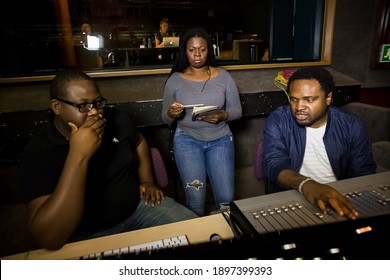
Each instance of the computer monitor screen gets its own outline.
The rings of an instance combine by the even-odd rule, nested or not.
[[[103,39],[102,37],[98,35],[98,36],[87,35],[87,44],[84,46],[89,50],[100,50],[98,49],[103,48]]]

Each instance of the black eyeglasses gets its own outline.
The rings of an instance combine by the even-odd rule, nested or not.
[[[90,112],[93,108],[100,109],[104,108],[106,105],[107,101],[108,100],[102,97],[98,100],[93,103],[85,103],[79,104],[75,103],[65,100],[59,98],[55,98],[55,99],[64,103],[72,106],[78,108],[79,112],[84,113]]]

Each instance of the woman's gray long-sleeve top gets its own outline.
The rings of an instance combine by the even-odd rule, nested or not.
[[[229,113],[228,120],[219,122],[218,124],[214,124],[203,121],[192,121],[192,108],[185,108],[184,117],[178,119],[178,127],[188,135],[200,140],[207,141],[211,141],[219,138],[227,134],[230,130],[228,122],[239,119],[242,114],[241,104],[237,87],[231,75],[224,69],[218,68],[219,72],[217,76],[207,81],[192,81],[184,78],[177,72],[173,73],[166,83],[164,89],[164,94],[162,114],[162,120],[166,123],[170,125],[174,122],[174,119],[169,117],[167,113],[170,105],[175,101],[179,102],[184,105],[194,104],[217,105]]]

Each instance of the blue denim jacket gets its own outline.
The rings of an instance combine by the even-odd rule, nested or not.
[[[332,168],[337,180],[345,179],[375,173],[376,168],[376,164],[373,159],[371,141],[363,122],[357,116],[344,112],[337,108],[330,106],[328,108],[328,118],[326,130],[323,138],[326,151]],[[275,183],[280,172],[285,169],[289,169],[299,172],[303,160],[306,142],[306,129],[298,124],[293,116],[289,105],[278,107],[267,119],[264,131],[264,144],[263,165],[264,171],[271,184],[270,191],[273,192],[282,190]]]

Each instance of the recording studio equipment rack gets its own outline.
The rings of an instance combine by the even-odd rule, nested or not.
[[[157,251],[143,252],[137,255],[127,254],[109,257],[112,259],[185,259],[189,260],[204,259],[232,260],[243,259],[261,259],[265,260],[286,259],[290,260],[307,259],[354,259],[365,260],[390,258],[382,252],[390,252],[390,243],[386,241],[390,235],[389,223],[390,219],[390,171],[336,182],[329,184],[349,197],[360,214],[356,221],[337,216],[333,211],[328,214],[320,214],[317,208],[306,201],[303,196],[294,190],[234,201],[231,205],[230,214],[227,218],[236,233],[236,237],[228,240],[223,240]]]
[[[345,217],[341,217],[331,210],[326,214],[322,214],[317,207],[308,202],[303,195],[294,190],[291,190],[272,194],[234,201],[231,204],[232,217],[236,222],[244,234],[252,234],[279,233],[283,231],[288,230],[346,221],[349,219]],[[335,182],[329,184],[347,196],[359,213],[358,219],[387,214],[390,214],[390,172],[384,172],[371,175],[354,178]]]

